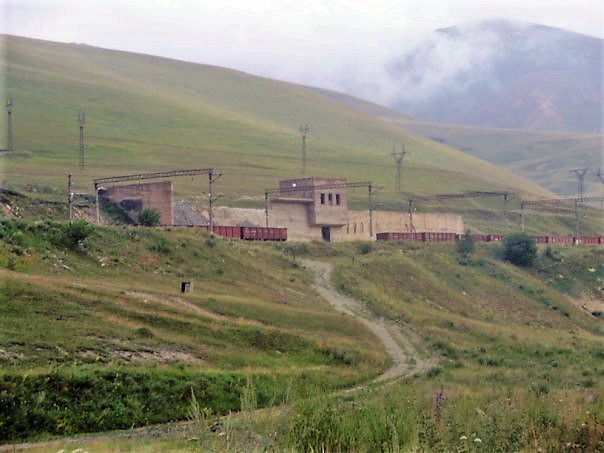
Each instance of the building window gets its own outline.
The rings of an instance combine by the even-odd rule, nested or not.
[[[357,229],[357,225],[355,222],[353,225],[353,233],[355,233],[356,235]]]
[[[333,195],[334,194],[330,193],[328,195],[328,201],[330,205],[333,205]]]
[[[364,227],[362,222],[360,225],[360,232],[363,233],[364,231]]]
[[[336,194],[336,205],[340,205],[341,203],[341,201],[340,194]]]
[[[320,196],[320,202],[323,206],[325,203],[325,193],[321,193]]]
[[[351,233],[350,232],[350,226],[351,225],[347,224],[346,231],[347,234]]]

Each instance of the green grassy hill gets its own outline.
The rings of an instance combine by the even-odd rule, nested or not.
[[[585,181],[587,193],[597,196],[602,196],[602,184],[595,174],[596,169],[604,166],[603,143],[604,137],[600,134],[592,134],[557,131],[543,131],[512,129],[502,129],[472,126],[437,124],[411,117],[381,106],[349,96],[327,90],[314,90],[329,98],[372,115],[437,142],[448,145],[469,154],[500,166],[526,178],[555,193],[565,196],[575,196],[577,192],[577,180],[571,169],[589,167],[590,171]]]
[[[405,143],[415,151],[408,159],[406,190],[419,194],[476,189],[509,189],[539,195],[550,195],[546,190],[520,177],[447,146],[431,141],[372,116],[325,98],[304,87],[262,78],[223,68],[71,44],[62,44],[9,36],[4,38],[7,52],[1,66],[7,70],[7,91],[14,101],[14,140],[18,155],[1,157],[4,168],[4,184],[18,188],[26,185],[22,175],[28,175],[28,184],[63,188],[67,172],[72,172],[81,188],[90,188],[91,178],[142,171],[190,167],[216,167],[225,173],[218,189],[226,195],[225,201],[251,202],[260,201],[264,187],[274,187],[279,178],[299,175],[300,140],[298,130],[300,123],[309,123],[308,156],[308,174],[346,178],[350,180],[371,180],[386,187],[383,198],[392,201],[399,198],[392,192],[394,172],[390,151],[393,143]],[[86,111],[87,169],[78,171],[78,129],[76,121],[78,110]],[[176,180],[176,192],[179,197],[196,197],[205,187],[205,180]]]
[[[246,449],[251,445],[273,445],[274,449],[306,449],[325,443],[334,451],[339,444],[356,451],[375,450],[377,445],[399,443],[405,449],[435,450],[429,443],[438,440],[446,451],[452,451],[462,434],[478,433],[488,451],[521,451],[522,446],[580,442],[596,445],[601,432],[604,334],[601,309],[591,307],[594,316],[579,307],[589,302],[602,305],[603,249],[585,246],[542,249],[533,268],[519,268],[497,259],[497,245],[481,244],[466,264],[459,264],[453,244],[378,243],[366,249],[356,244],[254,244],[215,239],[188,229],[96,227],[78,244],[77,228],[51,222],[2,221],[0,232],[0,274],[4,282],[0,308],[0,440],[29,437],[37,433],[65,434],[121,428],[187,418],[193,388],[200,404],[217,414],[244,408],[247,382],[251,383],[258,408],[286,402],[272,420],[259,413],[244,425],[241,439],[215,437],[217,451]],[[432,357],[439,365],[376,391],[334,396],[333,389],[368,380],[386,368],[384,348],[361,322],[333,310],[311,287],[310,275],[291,258],[295,250],[296,257],[329,262],[334,266],[333,285],[363,303],[371,314],[390,321],[419,350],[408,362]],[[441,391],[447,396],[441,415],[434,416],[434,395]],[[180,294],[177,287],[185,278],[194,280],[194,293]],[[593,432],[575,430],[585,418]]]
[[[186,418],[192,387],[203,405],[221,413],[240,408],[239,395],[247,377],[258,387],[258,406],[274,405],[309,385],[335,388],[366,380],[386,367],[386,355],[380,342],[358,321],[335,312],[311,288],[308,276],[282,248],[213,239],[192,229],[160,230],[129,228],[93,228],[75,222],[73,228],[63,223],[0,221],[0,276],[4,288],[0,295],[0,441],[41,432],[64,434],[161,422]],[[181,281],[193,281],[193,293],[180,294]]]

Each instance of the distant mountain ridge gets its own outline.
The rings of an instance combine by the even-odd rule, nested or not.
[[[429,39],[394,61],[389,70],[389,74],[401,91],[396,101],[389,104],[397,110],[429,121],[487,127],[594,132],[602,132],[602,51],[604,40],[552,27],[504,20],[491,20],[437,30]]]

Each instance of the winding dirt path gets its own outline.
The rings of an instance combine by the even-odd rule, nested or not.
[[[435,357],[424,358],[415,345],[419,340],[409,332],[404,332],[401,326],[383,318],[378,318],[372,313],[360,302],[336,291],[331,282],[332,267],[331,263],[307,260],[302,260],[304,266],[312,272],[314,276],[313,288],[335,309],[354,317],[364,324],[380,341],[383,345],[392,362],[390,367],[368,384],[364,384],[346,390],[342,393],[352,392],[365,388],[369,384],[394,382],[399,378],[426,371],[438,363]],[[10,452],[19,450],[60,448],[70,444],[80,446],[96,442],[109,441],[123,438],[132,439],[151,437],[167,437],[181,433],[185,426],[191,423],[185,421],[144,427],[98,435],[83,436],[42,442],[36,442],[0,445],[0,452]],[[187,308],[198,310],[196,306]]]
[[[435,358],[423,358],[414,344],[410,341],[409,336],[404,333],[400,326],[388,320],[376,317],[360,302],[338,292],[331,283],[332,265],[328,263],[308,260],[302,260],[304,266],[310,270],[314,276],[313,287],[328,303],[338,310],[356,318],[361,322],[380,340],[393,363],[386,371],[374,379],[372,383],[377,383],[389,381],[416,373],[426,371],[437,363]]]

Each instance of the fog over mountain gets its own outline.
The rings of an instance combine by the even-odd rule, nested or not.
[[[403,52],[389,63],[379,83],[381,91],[380,96],[390,107],[415,116],[438,122],[509,128],[598,132],[602,130],[602,50],[603,40],[547,26],[499,20],[491,20],[438,30],[427,39]],[[375,93],[366,93],[368,98],[376,98]]]

